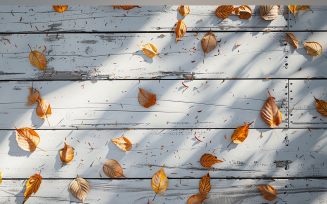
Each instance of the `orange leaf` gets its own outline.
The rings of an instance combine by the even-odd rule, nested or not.
[[[27,127],[22,128],[18,129],[15,126],[16,130],[16,139],[18,146],[22,148],[23,150],[31,152],[35,151],[36,148],[40,141],[40,138],[38,134],[33,130]]]
[[[30,95],[28,97],[28,102],[24,105],[29,105],[27,106],[34,104],[39,96],[39,92],[36,90],[33,94],[33,88],[30,88]]]
[[[274,101],[274,97],[271,97],[270,93],[268,90],[269,97],[266,101],[263,107],[262,107],[260,115],[264,122],[270,127],[274,128],[278,126],[282,121],[282,115]]]
[[[309,5],[288,5],[289,10],[294,14],[295,17],[297,13],[301,10],[305,10],[309,8],[311,6]]]
[[[127,178],[123,175],[123,170],[119,163],[115,160],[111,159],[111,160],[106,161],[103,167],[103,170],[106,175],[111,178],[123,177]]]
[[[243,5],[238,8],[239,9],[238,13],[240,14],[238,14],[240,19],[249,19],[252,15],[252,11],[250,7],[246,5]]]
[[[317,42],[306,42],[304,43],[303,43],[308,54],[309,55],[314,57],[320,55],[322,55],[322,46]]]
[[[199,183],[199,190],[202,195],[207,195],[211,189],[210,180],[210,176],[208,171],[207,175],[202,178]]]
[[[167,178],[163,169],[163,168],[165,164],[164,164],[161,169],[154,174],[151,181],[151,185],[156,194],[155,197],[158,194],[164,193],[166,190],[168,186],[168,178]],[[153,201],[155,198],[154,196],[154,198]]]
[[[260,8],[260,13],[261,17],[265,20],[273,20],[278,17],[278,15],[280,7],[279,5],[261,5]]]
[[[33,174],[35,175],[31,176],[29,180],[27,181],[26,186],[26,190],[24,194],[25,198],[23,204],[27,201],[26,200],[32,195],[33,192],[35,194],[38,190],[41,184],[42,178],[40,175],[41,174]]]
[[[223,5],[219,6],[216,10],[216,15],[217,17],[225,19],[226,18],[234,11],[234,9],[232,5]]]
[[[181,5],[179,7],[179,13],[183,16],[184,16],[188,15],[190,11],[189,6]]]
[[[45,72],[46,64],[46,60],[45,56],[41,53],[35,50],[36,51],[31,51],[29,55],[29,59],[31,64],[39,68],[44,69],[44,73]]]
[[[54,10],[58,12],[61,12],[65,11],[68,7],[68,5],[53,5]]]
[[[201,40],[201,44],[204,52],[204,58],[206,55],[206,53],[208,53],[214,49],[217,45],[217,41],[215,36],[211,31],[210,29],[210,33],[209,31]]]
[[[140,47],[146,56],[152,58],[156,56],[157,54],[157,48],[153,45],[150,43],[143,45],[136,45]]]
[[[152,94],[140,88],[139,89],[138,100],[141,106],[146,107],[144,108],[149,108],[151,106],[156,104],[156,94]]]
[[[36,110],[37,115],[42,119],[48,118],[52,113],[51,110],[50,104],[46,101],[43,99],[39,97],[38,100],[37,98],[38,104]]]
[[[240,144],[241,143],[247,138],[248,134],[249,126],[255,121],[252,121],[252,122],[246,125],[237,127],[235,131],[234,132],[231,137],[232,141],[236,144]]]
[[[203,201],[209,198],[210,197],[205,197],[201,195],[195,195],[191,196],[188,200],[188,204],[202,204]]]
[[[71,146],[66,144],[67,143],[63,143],[65,144],[65,147],[64,148],[60,150],[59,155],[60,153],[60,158],[63,163],[69,163],[74,157],[74,150]]]
[[[327,117],[327,103],[325,101],[321,100],[319,100],[314,97],[316,101],[317,110],[322,116]]]
[[[277,195],[277,193],[275,189],[269,185],[256,185],[254,186],[258,187],[263,197],[267,200],[271,201],[275,199]]]
[[[129,10],[135,7],[140,7],[137,5],[113,5],[114,9],[117,8],[119,9],[122,8],[125,10]]]
[[[123,137],[118,137],[120,138],[112,139],[110,140],[119,148],[125,151],[128,151],[132,148],[132,144],[127,138]]]
[[[210,154],[205,154],[200,158],[200,162],[203,167],[209,167],[207,168],[213,167],[211,166],[217,163],[222,163],[223,161],[216,159],[218,158]]]
[[[298,49],[298,41],[296,37],[291,33],[287,33],[286,38],[287,42],[295,48]]]
[[[178,40],[184,36],[187,30],[185,23],[181,20],[178,20],[177,26],[174,32],[176,33],[176,43],[177,45],[177,40]]]

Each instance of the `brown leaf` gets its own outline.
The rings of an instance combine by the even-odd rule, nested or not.
[[[31,64],[39,68],[44,69],[44,73],[45,72],[46,64],[46,60],[45,56],[41,53],[35,50],[33,51],[31,51],[29,55],[29,59]]]
[[[40,174],[33,174],[35,175],[31,176],[29,180],[27,181],[26,186],[26,190],[24,194],[25,198],[22,204],[24,204],[26,201],[32,194],[33,193],[35,194],[38,190],[40,186],[42,181],[42,176],[41,178]]]
[[[191,196],[188,200],[188,204],[202,204],[204,200],[208,199],[210,197],[205,197],[201,195],[195,195]]]
[[[146,108],[150,108],[149,107],[156,104],[156,94],[152,94],[140,88],[139,89],[138,100],[140,105]]]
[[[183,16],[185,16],[189,14],[190,10],[189,6],[181,5],[179,7],[179,13]]]
[[[258,187],[263,197],[267,200],[271,201],[275,199],[277,195],[277,193],[275,189],[269,185],[256,185],[254,186]]]
[[[177,26],[174,32],[176,33],[176,43],[177,45],[177,41],[184,36],[187,30],[185,23],[181,20],[178,20]]]
[[[235,131],[234,132],[231,137],[232,141],[236,144],[240,144],[241,143],[246,139],[248,135],[249,127],[254,121],[252,121],[252,122],[246,125],[237,127]]]
[[[132,148],[132,144],[127,138],[123,137],[118,137],[120,138],[112,139],[110,140],[119,148],[125,151],[128,151]]]
[[[286,39],[288,43],[294,47],[296,49],[298,49],[298,41],[296,37],[291,33],[287,33],[286,35]]]
[[[80,177],[77,177],[71,182],[69,186],[69,190],[73,196],[82,201],[83,204],[90,189],[89,183],[84,179]]]
[[[16,130],[16,139],[18,146],[22,148],[23,150],[31,152],[35,151],[36,148],[40,141],[40,138],[38,134],[33,130],[27,127],[22,128],[18,129],[15,126]]]
[[[60,153],[60,158],[63,163],[69,163],[74,157],[74,150],[71,146],[66,144],[67,143],[63,143],[65,144],[65,147],[64,148],[60,150],[59,155]]]
[[[264,122],[270,127],[274,128],[278,126],[282,121],[282,115],[274,101],[275,97],[271,97],[270,93],[268,90],[269,97],[266,101],[263,107],[262,107],[260,115]]]
[[[319,100],[314,97],[316,101],[317,110],[322,116],[327,117],[327,103],[325,101],[321,100]]]
[[[58,12],[61,12],[65,11],[68,7],[68,5],[53,5],[54,10]]]
[[[115,160],[111,159],[111,160],[106,161],[103,167],[103,170],[106,175],[111,178],[125,177],[126,178],[123,174],[123,170],[119,163]]]
[[[246,5],[243,5],[239,7],[239,12],[238,10],[239,16],[239,18],[242,19],[249,19],[252,15],[252,11],[250,7]]]
[[[322,46],[317,42],[306,42],[304,43],[303,43],[308,54],[309,55],[314,57],[320,55],[322,55]]]
[[[111,5],[115,8],[113,9],[118,8],[118,9],[123,8],[125,10],[129,10],[136,7],[140,7],[137,5]]]
[[[280,7],[279,5],[261,5],[260,8],[260,13],[261,17],[265,20],[273,20],[278,17],[278,15]]]
[[[51,110],[50,104],[46,101],[43,99],[39,97],[38,100],[37,98],[38,104],[36,110],[37,115],[42,119],[48,118],[52,113]]]
[[[203,167],[207,167],[208,168],[213,167],[211,166],[217,163],[222,163],[223,161],[217,159],[217,157],[216,157],[211,154],[205,154],[200,158],[200,162]]]
[[[208,171],[207,175],[202,178],[199,183],[199,190],[202,195],[207,195],[211,189],[210,180],[210,176]]]
[[[225,19],[226,18],[234,11],[233,5],[223,5],[219,6],[216,10],[216,15],[217,17]]]
[[[211,31],[210,29],[210,32],[209,32],[202,38],[201,43],[204,53],[204,58],[206,55],[206,53],[208,53],[214,49],[217,45],[217,41],[215,36]]]
[[[140,47],[146,56],[152,58],[156,56],[157,54],[157,48],[153,45],[150,43],[143,45],[136,45]]]
[[[33,94],[33,88],[30,88],[30,95],[28,97],[28,102],[24,105],[29,105],[27,106],[34,104],[39,96],[39,92],[36,90]]]
[[[161,169],[154,174],[151,181],[151,185],[156,194],[160,194],[165,192],[168,186],[168,178],[167,178],[163,169],[164,165],[163,165]]]

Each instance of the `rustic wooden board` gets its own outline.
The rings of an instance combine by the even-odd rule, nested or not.
[[[327,81],[325,80],[290,80],[290,104],[289,108],[290,112],[290,128],[305,128],[309,127],[314,128],[325,128],[327,123],[326,118],[317,112],[316,104],[315,100],[313,96],[314,96],[318,99],[322,100],[327,101],[326,93],[326,89]]]
[[[204,202],[207,204],[228,203],[236,204],[261,203],[267,203],[272,204],[278,201],[278,203],[297,204],[302,203],[321,204],[326,202],[327,186],[327,180],[318,180],[314,179],[310,180],[296,179],[297,180],[277,179],[275,181],[269,180],[252,180],[248,179],[240,180],[223,180],[211,179],[210,183],[212,187],[207,197],[210,197]],[[86,197],[85,204],[95,203],[100,204],[104,203],[117,204],[121,203],[142,204],[149,203],[182,204],[186,204],[189,197],[199,193],[199,179],[169,179],[168,187],[165,193],[157,195],[154,201],[153,200],[155,194],[151,187],[151,179],[141,180],[131,180],[127,179],[121,180],[88,179],[91,189]],[[69,184],[72,180],[43,180],[37,193],[32,195],[26,203],[33,203],[37,204],[50,203],[61,203],[65,204],[76,203],[82,203],[72,196],[68,189]],[[25,185],[26,181],[20,180],[4,180],[1,185],[0,200],[3,203],[21,203],[24,199]],[[262,196],[259,190],[255,185],[266,185],[267,183],[277,190],[277,198],[272,201],[265,200]]]
[[[295,177],[327,177],[326,156],[327,134],[325,130],[303,130],[287,129],[283,130],[277,129],[276,133],[270,129],[250,129],[248,137],[241,145],[230,144],[234,129],[215,129],[209,130],[197,129],[179,130],[175,129],[139,130],[127,130],[120,130],[36,130],[41,139],[38,147],[48,152],[44,152],[39,149],[32,153],[24,151],[16,143],[16,131],[0,130],[1,140],[0,152],[2,160],[0,164],[0,170],[3,178],[27,178],[35,172],[41,169],[43,178],[74,178],[77,174],[86,178],[100,178],[100,173],[103,178],[109,178],[102,172],[103,165],[96,158],[103,163],[110,159],[114,159],[120,163],[124,170],[125,176],[129,178],[150,178],[164,163],[167,176],[171,178],[201,178],[209,168],[205,168],[198,162],[203,154],[208,153],[213,154],[224,163],[214,164],[211,174],[211,178],[257,178],[272,177],[276,178]],[[75,157],[68,165],[62,165],[59,156],[59,150],[64,147],[64,141],[75,149]],[[110,141],[123,135],[133,143],[132,149],[127,152],[121,150]],[[195,136],[202,141],[196,141]]]
[[[0,83],[0,95],[6,95],[0,99],[0,129],[14,129],[14,125],[19,126],[33,127],[43,129],[98,129],[127,128],[234,128],[254,120],[253,128],[267,128],[260,115],[260,111],[268,97],[268,87],[283,115],[283,121],[278,128],[284,128],[288,126],[288,84],[287,80],[200,80],[187,81],[177,80],[117,80],[111,81],[103,80],[101,81],[86,81],[76,82],[68,81],[34,82],[33,87],[40,91],[40,97],[51,103],[52,114],[49,119],[50,125],[44,120],[39,118],[36,114],[36,104],[25,106],[32,82],[27,81],[23,82],[12,81]],[[140,88],[157,95],[157,104],[147,109],[140,105],[137,98]],[[185,87],[182,82],[190,88]]]
[[[178,6],[166,6],[162,5],[158,6],[140,6],[143,8],[135,8],[128,11],[121,9],[115,9],[111,6],[70,6],[65,12],[61,13],[55,12],[51,5],[25,6],[18,6],[2,6],[0,9],[1,20],[0,21],[0,32],[11,32],[15,33],[34,32],[99,32],[160,31],[174,31],[176,22],[183,17],[178,13]],[[240,19],[235,15],[231,15],[226,19],[220,19],[214,14],[219,5],[211,6],[190,6],[190,14],[182,19],[187,26],[187,31],[209,31],[211,29],[215,31],[228,30],[248,30],[252,31],[273,30],[287,30],[288,20],[288,15],[283,15],[288,7],[282,5],[278,17],[272,21],[268,21],[262,20],[259,10],[260,6],[250,5],[253,13],[251,18],[247,20]]]
[[[309,9],[301,11],[297,13],[295,19],[293,14],[291,14],[289,18],[289,22],[290,28],[289,26],[290,31],[296,30],[297,31],[302,31],[306,30],[310,31],[321,30],[326,31],[327,29],[327,25],[324,19],[326,18],[326,14],[327,6],[325,5],[312,5]]]

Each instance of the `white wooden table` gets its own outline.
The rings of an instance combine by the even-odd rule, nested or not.
[[[182,17],[178,12],[178,6],[142,6],[128,11],[107,6],[70,6],[63,14],[55,12],[52,6],[0,6],[0,152],[1,156],[0,169],[3,181],[0,185],[0,203],[23,203],[26,179],[41,170],[43,179],[39,191],[31,196],[26,203],[82,203],[69,193],[68,185],[77,175],[86,179],[92,187],[84,203],[116,204],[121,203],[143,204],[150,203],[185,204],[190,196],[198,193],[199,180],[207,174],[207,168],[202,167],[198,161],[204,153],[212,153],[225,162],[215,165],[210,171],[212,189],[205,203],[242,204],[258,203],[303,203],[318,204],[327,203],[327,133],[325,129],[327,120],[316,111],[314,96],[327,102],[327,71],[327,59],[323,56],[309,57],[301,43],[297,51],[286,42],[285,33],[291,32],[301,41],[318,41],[325,49],[327,45],[326,33],[327,27],[326,21],[314,19],[326,19],[326,6],[312,6],[310,10],[301,11],[296,17],[296,24],[286,5],[281,7],[279,15],[274,21],[261,21],[259,6],[250,6],[254,13],[249,20],[242,20],[232,15],[225,20],[215,17],[216,6],[190,6],[190,14],[183,18],[188,32],[175,44],[175,25]],[[40,146],[47,151],[36,150],[33,154],[20,149],[16,141],[15,126],[35,128],[41,138]],[[282,124],[274,130],[267,126],[260,117],[260,111],[268,96],[268,88],[283,116]],[[31,85],[39,91],[41,96],[51,104],[52,114],[49,119],[50,125],[35,114],[36,105],[25,106]],[[151,187],[151,176],[164,165],[169,181],[168,190],[153,201],[154,192]],[[126,178],[110,179],[102,172],[102,166],[95,158],[103,162],[113,158],[122,165]],[[248,138],[241,144],[228,146],[235,128],[254,121],[250,128]],[[204,58],[200,39],[211,29],[219,42],[217,47]],[[35,50],[42,52],[48,60],[45,72],[31,65],[28,58],[30,50],[28,44]],[[138,88],[157,94],[157,104],[147,109],[140,106],[137,99]],[[59,152],[65,142],[75,148],[75,158],[68,164],[63,166],[59,157]],[[271,202],[264,199],[254,185],[269,184],[277,190],[278,198]],[[134,144],[130,152],[123,152],[109,140],[124,135]],[[159,56],[148,59],[136,44],[151,43],[157,47]],[[194,136],[204,141],[199,143]],[[186,91],[182,82],[189,87]],[[243,44],[237,48],[234,44]]]

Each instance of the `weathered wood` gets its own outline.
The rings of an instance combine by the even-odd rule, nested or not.
[[[16,33],[33,32],[63,32],[94,32],[149,31],[174,31],[176,22],[183,17],[178,13],[178,5],[172,6],[140,6],[143,8],[134,8],[128,11],[121,9],[115,9],[111,6],[69,6],[67,10],[62,13],[55,12],[51,5],[25,6],[1,6],[0,11],[1,18],[0,23],[0,32],[12,32]],[[228,30],[248,30],[252,31],[273,30],[287,30],[288,15],[283,15],[288,7],[282,5],[279,14],[279,15],[274,21],[266,21],[261,18],[259,10],[260,6],[250,5],[253,13],[251,18],[247,20],[240,19],[235,15],[231,15],[226,19],[220,19],[214,14],[219,5],[214,6],[190,6],[190,14],[183,18],[183,20],[187,26],[187,31],[209,31],[211,29],[215,31]]]
[[[291,14],[289,18],[289,22],[290,28],[289,26],[290,31],[294,30],[298,31],[302,31],[306,30],[310,31],[321,30],[327,30],[327,25],[325,21],[326,17],[327,6],[325,5],[312,5],[309,9],[298,12],[295,17],[295,19],[292,13]]]
[[[278,128],[284,128],[288,126],[288,92],[287,80],[206,80],[185,80],[117,80],[111,81],[104,80],[100,81],[88,81],[74,82],[68,81],[34,82],[32,86],[40,92],[40,97],[51,103],[52,114],[49,118],[50,126],[47,122],[36,115],[36,104],[25,106],[32,82],[22,82],[16,81],[0,82],[0,95],[5,96],[0,98],[0,129],[14,129],[14,125],[44,129],[100,129],[127,128],[235,128],[246,123],[253,121],[252,128],[268,128],[260,116],[261,109],[268,97],[268,87],[283,115],[283,120]],[[149,108],[142,107],[138,101],[139,87],[156,95],[156,105]]]
[[[210,183],[212,187],[207,197],[210,197],[205,202],[206,204],[229,203],[237,204],[260,203],[274,203],[278,201],[278,203],[297,204],[302,203],[319,204],[327,202],[326,194],[327,192],[327,181],[314,179],[310,180],[296,179],[297,180],[277,179],[275,181],[269,180],[251,180],[247,179],[241,180],[223,180],[211,179]],[[152,188],[150,179],[142,180],[128,180],[130,179],[118,180],[88,179],[91,189],[86,197],[85,204],[95,203],[100,204],[111,204],[125,203],[136,204],[157,203],[174,204],[178,203],[182,204],[186,204],[189,197],[199,193],[199,179],[169,179],[168,187],[165,193],[157,195],[154,201],[153,200],[155,194]],[[28,199],[27,203],[43,204],[44,203],[61,203],[65,204],[76,203],[82,203],[72,196],[68,190],[68,186],[71,180],[43,180],[37,193]],[[0,198],[0,203],[21,203],[24,199],[25,181],[19,180],[4,180],[1,185]],[[277,190],[277,198],[270,202],[264,199],[259,190],[255,185],[266,185],[267,183]]]
[[[305,128],[309,127],[314,128],[325,128],[327,123],[326,117],[322,116],[318,111],[317,113],[316,102],[314,97],[321,100],[327,101],[326,93],[326,89],[327,81],[325,80],[290,80],[290,104],[289,108],[290,112],[290,128]]]

